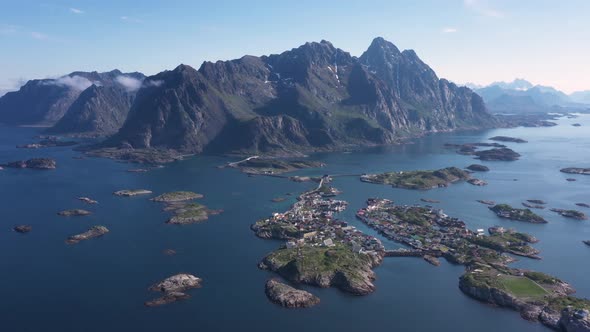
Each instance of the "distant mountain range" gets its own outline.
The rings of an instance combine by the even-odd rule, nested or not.
[[[256,152],[286,154],[302,151],[330,150],[349,146],[391,144],[406,138],[434,132],[493,127],[499,124],[498,120],[488,113],[482,98],[471,90],[442,79],[411,50],[399,51],[395,45],[381,38],[376,38],[362,55],[357,58],[325,41],[308,43],[284,53],[260,57],[246,56],[232,61],[204,62],[198,70],[186,65],[145,78],[140,73],[73,73],[56,80],[44,81],[31,81],[17,91],[0,98],[0,121],[16,124],[56,124],[49,132],[99,131],[113,132],[122,119],[127,118],[119,131],[106,140],[103,146],[127,149],[163,149],[189,153]],[[137,89],[125,89],[122,81]],[[127,116],[124,111],[131,105]]]
[[[145,76],[140,73],[123,73],[118,70],[102,73],[94,72],[76,72],[54,79],[30,80],[17,91],[7,93],[0,98],[0,122],[19,125],[30,125],[55,126],[48,131],[52,133],[75,134],[90,134],[105,135],[115,133],[125,121],[136,92],[140,87]]]
[[[471,84],[465,84],[475,90],[484,100],[489,109],[493,112],[528,113],[533,112],[547,112],[560,107],[577,108],[587,108],[590,103],[590,91],[578,92],[568,95],[554,88],[537,85],[535,85],[523,79],[516,79],[511,82],[496,82],[484,87]]]

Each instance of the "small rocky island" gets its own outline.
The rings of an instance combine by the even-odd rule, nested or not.
[[[478,202],[485,205],[489,205],[492,206],[497,204],[493,201],[489,200],[477,200],[477,202]]]
[[[104,226],[93,226],[87,231],[83,233],[71,236],[66,240],[66,243],[71,244],[76,244],[82,241],[102,236],[109,232],[109,230]]]
[[[436,170],[412,171],[391,172],[378,174],[366,174],[361,176],[361,181],[370,183],[385,184],[398,188],[425,190],[442,187],[446,187],[455,182],[468,180],[471,178],[469,173],[456,167],[450,167],[442,169]]]
[[[477,151],[473,153],[478,159],[486,161],[514,161],[519,159],[520,156],[521,155],[509,148],[494,148],[489,150]]]
[[[151,199],[153,201],[163,203],[165,204],[163,210],[174,214],[165,222],[168,224],[183,225],[201,222],[208,219],[209,216],[218,214],[222,212],[221,210],[211,210],[199,203],[192,201],[205,197],[201,194],[188,191],[176,191],[174,192],[165,193]]]
[[[547,203],[546,201],[538,199],[528,199],[527,202],[534,204],[542,205],[546,205]]]
[[[32,230],[32,226],[28,225],[17,225],[19,226],[15,226],[13,229],[15,232],[23,234],[28,233]]]
[[[98,203],[97,201],[92,199],[88,197],[78,197],[77,199],[82,202],[86,203],[87,204],[93,205]]]
[[[170,163],[183,159],[183,155],[180,153],[172,149],[159,149],[153,148],[139,149],[135,149],[130,146],[122,146],[124,147],[116,148],[106,147],[95,149],[95,147],[85,148],[84,152],[87,156],[114,159],[132,163],[155,165]]]
[[[63,216],[69,217],[74,216],[86,216],[92,214],[92,212],[82,209],[71,209],[69,210],[64,210],[57,213],[58,215]]]
[[[576,203],[575,205],[580,207],[589,208],[590,208],[590,204],[584,203]]]
[[[561,172],[569,174],[573,174],[590,175],[590,168],[582,168],[571,167],[567,168],[564,168],[559,171]]]
[[[190,298],[190,295],[185,293],[188,290],[202,287],[202,279],[190,274],[183,273],[177,274],[167,278],[149,287],[148,290],[154,292],[159,292],[163,294],[161,297],[145,302],[145,306],[152,307],[159,306]]]
[[[545,206],[540,204],[535,204],[527,202],[523,202],[522,205],[527,208],[538,209],[545,209]]]
[[[1,166],[9,168],[25,169],[25,168],[41,170],[49,170],[56,169],[57,165],[56,161],[52,159],[48,158],[33,158],[33,159],[10,162],[5,164],[0,165]]]
[[[42,148],[57,147],[64,147],[77,145],[78,143],[74,141],[63,141],[56,137],[52,136],[47,136],[40,141],[36,143],[25,144],[21,145],[17,145],[17,148],[36,149]]]
[[[258,175],[269,175],[286,173],[307,168],[317,168],[325,166],[325,164],[316,161],[304,160],[279,159],[263,158],[257,156],[253,156],[237,162],[228,163],[225,167],[236,168],[247,174]]]
[[[131,197],[135,196],[152,194],[152,191],[143,189],[134,189],[132,190],[122,190],[114,192],[113,194],[117,196],[127,197]]]
[[[580,211],[564,209],[553,208],[549,210],[557,213],[564,217],[579,220],[587,220],[588,218],[586,214]]]
[[[513,220],[526,222],[539,224],[548,222],[544,218],[536,214],[529,209],[522,209],[514,208],[507,204],[497,204],[488,208],[492,211],[499,217]]]
[[[316,296],[304,290],[299,290],[280,282],[275,279],[267,280],[265,287],[265,292],[268,298],[273,302],[287,308],[304,308],[313,306],[319,303],[320,299]]]
[[[191,200],[203,198],[204,196],[200,194],[188,191],[176,191],[174,192],[165,193],[156,197],[151,199],[152,201],[159,202],[168,202],[166,203],[174,202],[178,202]]]
[[[488,166],[477,164],[472,164],[465,168],[472,171],[481,172],[487,172],[490,170]]]
[[[505,136],[497,136],[489,138],[489,140],[504,142],[522,143],[526,143],[529,142],[523,139]]]

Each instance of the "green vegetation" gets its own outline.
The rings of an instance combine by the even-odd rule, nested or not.
[[[338,273],[342,274],[347,280],[362,282],[364,278],[363,273],[371,264],[370,258],[365,255],[354,253],[350,248],[343,245],[336,245],[334,248],[305,246],[300,248],[284,249],[280,249],[273,252],[266,257],[265,261],[270,262],[278,272],[282,274],[287,278],[294,280],[304,280],[317,277],[333,277]]]
[[[511,293],[519,298],[538,299],[542,299],[545,295],[549,294],[549,292],[532,280],[526,277],[513,276],[509,275],[502,275],[498,277],[500,282],[504,287],[504,289]]]
[[[528,245],[528,243],[532,242],[532,237],[528,234],[513,232],[505,232],[503,233],[498,233],[488,236],[474,237],[471,241],[476,244],[481,246],[500,251],[513,253],[523,255],[534,255],[538,253],[537,250]]]
[[[570,296],[560,297],[554,298],[549,301],[549,307],[555,310],[560,311],[565,308],[569,306],[577,310],[584,309],[590,311],[590,300],[586,299],[582,299]]]
[[[272,221],[263,219],[256,222],[251,228],[256,232],[256,235],[262,238],[289,239],[294,238],[298,238],[301,236],[301,232],[292,224],[287,222]]]
[[[547,221],[542,217],[536,214],[529,209],[522,209],[514,208],[507,204],[500,204],[490,207],[490,210],[496,213],[499,217],[504,218],[520,221],[524,221],[534,223],[546,223]]]
[[[400,172],[391,172],[379,174],[367,175],[362,176],[360,180],[367,182],[391,185],[395,187],[410,189],[429,189],[447,186],[452,183],[458,181],[470,179],[469,173],[456,167],[449,167],[444,169],[434,170],[404,171]]]
[[[416,225],[427,227],[431,227],[430,219],[427,208],[419,207],[410,207],[402,211],[402,210],[397,209],[389,211],[397,218],[404,222]]]
[[[539,283],[551,285],[556,284],[562,281],[554,277],[541,272],[532,271],[528,271],[524,273],[526,277],[534,281]]]

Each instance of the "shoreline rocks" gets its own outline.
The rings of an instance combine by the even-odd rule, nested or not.
[[[93,226],[87,231],[83,233],[75,235],[69,237],[66,241],[67,244],[76,244],[82,241],[102,236],[109,232],[109,231],[106,227],[102,226]]]
[[[265,288],[265,292],[270,301],[287,308],[305,308],[313,306],[319,303],[320,299],[316,296],[306,291],[297,289],[273,279],[267,281]]]

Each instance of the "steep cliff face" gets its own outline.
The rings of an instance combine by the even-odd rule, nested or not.
[[[140,73],[123,73],[118,70],[102,73],[94,72],[74,72],[56,79],[31,80],[17,91],[8,93],[0,98],[0,122],[15,125],[52,125],[59,121],[84,91],[94,85],[108,87],[118,87],[123,91],[129,92],[139,87],[137,83],[143,79],[144,75]]]
[[[139,92],[126,123],[116,135],[106,142],[106,146],[131,146],[135,148],[151,148],[174,149],[191,153],[210,152],[215,153],[238,152],[289,153],[297,151],[324,150],[353,146],[395,143],[402,138],[431,132],[495,126],[497,122],[486,110],[482,100],[470,90],[441,79],[411,51],[400,52],[395,46],[381,38],[376,38],[368,50],[358,59],[326,42],[308,43],[280,54],[260,57],[248,56],[236,60],[204,63],[198,71],[185,65],[149,78]]]
[[[406,50],[401,52],[391,43],[381,38],[376,38],[368,49],[359,59],[360,63],[366,66],[371,73],[378,77],[386,84],[389,91],[397,102],[395,106],[391,111],[395,116],[403,121],[402,125],[411,130],[434,132],[468,128],[486,127],[497,124],[494,118],[487,112],[483,100],[469,89],[464,87],[459,87],[445,79],[439,79],[433,70],[419,58],[413,50]]]
[[[227,117],[228,109],[222,97],[200,73],[190,66],[181,65],[172,71],[167,71],[148,78],[144,82],[143,88],[139,90],[126,122],[118,133],[108,140],[106,144],[125,144],[137,148],[167,147],[184,151],[199,152],[220,132],[227,123]]]
[[[93,85],[87,89],[85,89],[69,108],[65,115],[52,127],[47,130],[47,133],[60,134],[97,135],[97,136],[114,134],[120,129],[127,117],[134,96],[122,88],[113,86],[99,86]]]

